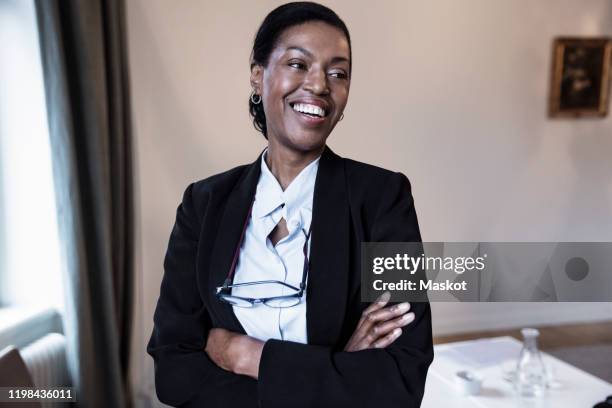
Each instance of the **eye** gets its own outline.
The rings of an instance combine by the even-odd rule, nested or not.
[[[349,76],[343,71],[331,71],[329,75],[335,78],[341,79],[345,79]]]
[[[300,69],[305,69],[306,67],[306,65],[304,63],[300,62],[291,62],[287,65],[293,68]]]

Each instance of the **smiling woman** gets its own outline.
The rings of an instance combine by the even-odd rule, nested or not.
[[[251,57],[251,94],[249,104],[255,127],[265,136],[269,144],[254,162],[188,185],[179,208],[164,262],[165,271],[154,319],[155,325],[147,349],[155,361],[156,388],[159,399],[169,405],[227,407],[318,407],[322,406],[347,407],[417,407],[421,402],[428,368],[433,357],[429,303],[389,304],[388,293],[372,304],[360,300],[360,248],[362,242],[420,242],[421,238],[409,181],[404,175],[337,156],[325,143],[344,113],[350,89],[352,64],[350,35],[344,22],[331,10],[317,3],[301,2],[282,5],[268,15],[257,32]]]
[[[255,95],[262,95],[261,100],[266,120],[265,135],[269,141],[279,142],[300,150],[320,149],[340,118],[347,103],[350,85],[350,45],[347,33],[325,22],[311,21],[285,29],[278,39],[275,48],[265,59],[258,55],[254,55],[251,67],[251,82]]]

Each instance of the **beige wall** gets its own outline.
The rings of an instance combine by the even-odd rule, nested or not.
[[[353,82],[345,118],[331,136],[329,146],[342,155],[406,173],[411,180],[424,239],[431,241],[509,241],[612,240],[612,120],[551,121],[546,118],[551,39],[557,35],[612,35],[612,4],[607,0],[529,0],[345,1],[324,2],[338,12],[352,31],[354,65]],[[249,92],[248,59],[254,32],[266,13],[280,1],[212,1],[128,0],[128,17],[137,153],[137,192],[139,199],[139,301],[135,342],[136,380],[150,388],[152,361],[141,356],[152,327],[152,314],[159,289],[165,248],[181,193],[189,182],[255,159],[265,142],[252,128],[246,105]],[[588,315],[592,320],[612,315],[611,306],[578,304],[498,305],[434,304],[434,326],[437,333],[471,329],[576,320]]]

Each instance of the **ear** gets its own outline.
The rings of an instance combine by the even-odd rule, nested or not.
[[[257,94],[261,95],[263,79],[263,67],[258,64],[251,64],[251,71],[250,82],[251,86],[255,92]]]

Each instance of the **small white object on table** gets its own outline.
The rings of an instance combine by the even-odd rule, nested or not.
[[[434,361],[429,369],[424,398],[421,408],[436,408],[450,406],[457,408],[489,408],[532,407],[571,408],[584,407],[589,408],[612,394],[612,384],[545,353],[541,352],[546,367],[552,374],[557,385],[553,388],[549,388],[544,396],[520,400],[517,396],[512,383],[504,378],[508,370],[514,369],[523,343],[511,337],[496,337],[486,339],[449,343],[434,346]],[[483,380],[477,395],[463,395],[456,377],[459,371],[467,371]]]

